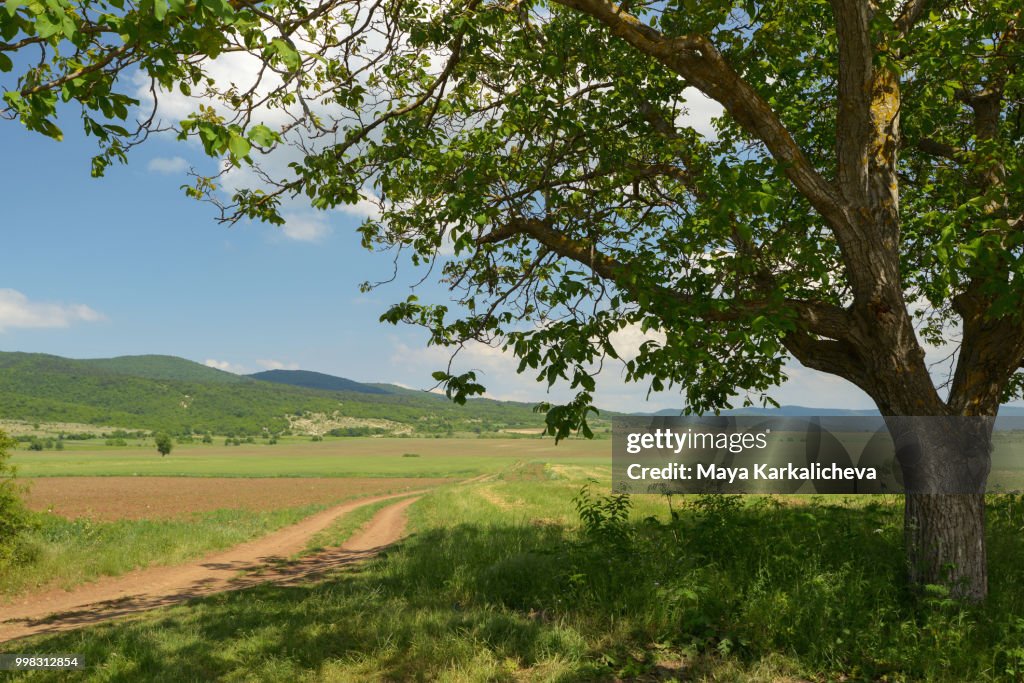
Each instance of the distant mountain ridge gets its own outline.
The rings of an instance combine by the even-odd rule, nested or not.
[[[787,417],[876,417],[880,415],[878,409],[853,409],[819,408],[791,405],[785,405],[777,408],[760,408],[752,407],[722,411],[721,415],[744,416]],[[1024,407],[1003,405],[1000,409],[999,417],[1024,417]],[[635,416],[672,417],[682,415],[682,410],[665,409],[650,413],[631,413]]]
[[[245,376],[255,380],[328,391],[347,391],[370,394],[386,394],[393,393],[378,385],[365,384],[344,378],[317,372],[301,370],[269,370]]]
[[[38,422],[82,423],[134,429],[165,430],[173,433],[258,434],[288,430],[297,417],[316,414],[330,417],[344,431],[363,429],[368,425],[386,425],[381,429],[433,435],[467,432],[484,433],[502,429],[543,428],[544,416],[534,413],[532,404],[473,398],[461,407],[439,395],[386,384],[364,383],[311,371],[270,371],[252,376],[239,376],[181,358],[163,355],[124,356],[110,359],[72,359],[43,354],[0,351],[0,418]],[[726,411],[726,415],[751,415],[769,417],[876,417],[877,411],[784,406],[777,409],[749,408]],[[1003,406],[1000,417],[1024,417],[1024,406]],[[681,414],[677,409],[637,415],[672,416]],[[602,418],[615,415],[612,411],[602,411]]]
[[[752,407],[722,411],[721,415],[750,416],[785,417],[838,416],[879,416],[878,410],[869,409],[857,410],[852,409],[818,408],[790,405],[786,405],[778,408],[762,408]],[[682,410],[665,409],[650,413],[633,413],[638,416],[656,416],[660,417],[681,416]]]
[[[278,433],[291,429],[297,419],[319,424],[322,432],[337,429],[346,434],[380,431],[438,435],[460,432],[482,433],[508,428],[543,428],[543,416],[533,413],[533,405],[476,398],[461,407],[433,394],[380,385],[370,385],[319,373],[296,371],[271,374],[273,380],[235,375],[178,357],[154,355],[130,356],[106,359],[72,359],[44,354],[0,351],[0,418],[38,422],[82,423],[134,429],[163,430],[175,433],[254,434]]]

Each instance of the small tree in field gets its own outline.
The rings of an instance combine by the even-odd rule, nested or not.
[[[627,378],[658,389],[681,386],[689,412],[726,409],[737,394],[755,403],[784,378],[788,359],[853,383],[872,398],[897,440],[916,440],[922,453],[904,477],[922,485],[905,498],[905,538],[910,580],[917,584],[947,583],[958,597],[978,601],[987,595],[984,494],[990,467],[991,430],[1001,402],[1022,396],[1024,379],[1024,31],[1020,0],[800,0],[633,0],[446,0],[196,3],[142,3],[130,7],[104,0],[71,0],[53,4],[9,2],[0,19],[0,71],[25,70],[9,79],[6,115],[54,138],[58,97],[82,104],[87,131],[104,146],[93,168],[98,174],[160,121],[123,128],[138,81],[118,76],[137,66],[160,89],[203,96],[179,130],[231,166],[255,165],[261,185],[237,191],[226,201],[216,178],[199,178],[189,193],[218,203],[224,222],[253,218],[283,224],[282,202],[304,196],[319,210],[376,199],[379,211],[361,228],[367,246],[400,247],[418,264],[434,264],[460,306],[407,300],[390,309],[385,320],[424,325],[433,343],[456,348],[472,339],[502,347],[545,383],[564,381],[578,392],[573,402],[547,411],[552,433],[588,432],[596,366],[617,355],[615,333],[634,327],[651,335],[625,363]],[[261,65],[249,86],[209,79],[202,55],[247,52]],[[973,431],[920,431],[905,416],[975,417]],[[455,400],[484,391],[474,374],[437,373]],[[924,355],[928,344],[954,346],[947,377],[935,377]],[[722,112],[711,131],[687,116],[694,102],[711,100]],[[291,145],[287,172],[259,166],[260,154]]]
[[[159,433],[154,438],[156,447],[161,456],[165,456],[169,455],[173,447],[173,442],[170,436],[165,433]]]

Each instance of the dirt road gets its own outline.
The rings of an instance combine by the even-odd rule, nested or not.
[[[371,557],[403,536],[406,520],[405,512],[422,491],[370,497],[342,504],[266,536],[184,565],[148,568],[94,582],[70,591],[54,590],[21,597],[12,603],[0,604],[0,642],[37,634],[68,630],[219,592],[243,588],[266,582],[292,582]],[[309,539],[343,515],[357,508],[380,501],[405,497],[401,501],[381,509],[362,530],[341,546],[292,562],[281,561],[305,548]]]

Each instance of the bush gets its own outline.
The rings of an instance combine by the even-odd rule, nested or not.
[[[21,500],[19,488],[14,479],[15,475],[15,468],[8,464],[9,452],[16,443],[8,438],[5,432],[0,431],[0,567],[14,560],[21,542],[20,535],[27,526],[27,513]]]

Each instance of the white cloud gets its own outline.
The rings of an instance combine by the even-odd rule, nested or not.
[[[267,370],[298,370],[300,366],[296,363],[287,363],[272,359],[261,359],[256,361],[257,365]]]
[[[370,192],[365,190],[361,193],[362,197],[356,204],[342,204],[337,208],[341,212],[353,216],[363,218],[378,218],[381,214],[381,203],[380,199]]]
[[[457,374],[471,370],[477,371],[477,379],[488,388],[485,397],[500,400],[534,403],[545,400],[557,403],[570,401],[575,393],[566,383],[559,383],[549,389],[545,382],[537,382],[535,371],[528,370],[521,375],[516,372],[519,363],[512,353],[478,343],[469,343],[457,356],[452,372]],[[645,402],[646,387],[638,384],[627,384],[623,379],[619,364],[609,361],[597,378],[596,404],[605,409],[626,412],[654,411],[669,405],[682,405],[682,399],[669,394],[653,397],[651,403]],[[425,388],[433,384],[429,373],[447,368],[451,353],[450,349],[434,346],[415,347],[393,339],[394,350],[388,367],[406,382]],[[399,383],[392,378],[381,380]]]
[[[630,324],[625,327],[611,334],[609,339],[617,354],[624,360],[633,360],[639,355],[641,345],[648,341],[653,341],[663,346],[666,341],[666,334],[659,330],[649,330],[645,333],[638,324]]]
[[[190,165],[185,159],[179,156],[169,157],[157,157],[150,160],[147,165],[147,170],[154,172],[165,174],[175,174],[182,173],[189,169]]]
[[[224,89],[234,85],[242,92],[253,85],[261,72],[261,61],[257,56],[242,52],[229,52],[210,60],[204,60],[202,64],[208,75],[213,78],[219,88]],[[165,122],[176,123],[196,112],[200,104],[213,107],[220,116],[231,116],[229,108],[215,98],[206,97],[202,89],[198,89],[195,96],[185,95],[176,87],[169,89],[157,87],[158,114]],[[138,70],[133,77],[137,97],[141,103],[142,111],[149,111],[153,104],[153,94],[149,78]],[[279,126],[289,121],[285,110],[260,107],[258,111],[263,122],[272,127]],[[272,72],[264,73],[258,91],[258,95],[264,95],[281,84],[281,79]]]
[[[718,102],[707,97],[694,87],[684,89],[683,94],[686,99],[685,111],[678,116],[675,122],[677,126],[692,128],[703,136],[712,139],[716,138],[717,134],[712,124],[712,120],[724,114],[724,109]]]
[[[63,328],[77,322],[96,322],[106,319],[102,314],[83,304],[62,304],[30,301],[25,295],[15,289],[0,289],[0,332],[15,328]]]
[[[549,390],[545,383],[536,381],[536,373],[528,370],[523,374],[517,374],[518,360],[510,353],[481,344],[466,345],[457,357],[452,372],[456,374],[470,370],[477,370],[478,380],[486,386],[488,398],[533,403],[543,400],[562,402],[571,400],[574,392],[563,381]],[[852,384],[840,378],[803,367],[794,360],[785,368],[789,380],[769,393],[779,404],[812,407],[862,409],[874,407],[869,397]],[[623,369],[619,363],[609,359],[596,379],[595,403],[601,408],[622,412],[651,412],[666,408],[684,408],[685,397],[677,390],[653,394],[647,399],[647,384],[625,382]],[[395,372],[395,377],[380,379],[397,384],[412,384],[420,388],[431,386],[430,372],[447,368],[451,350],[440,347],[417,347],[392,338],[393,350],[388,367]],[[658,331],[642,332],[638,326],[629,326],[613,335],[613,344],[622,358],[627,360],[636,356],[640,344],[647,340],[663,341],[664,336]],[[742,396],[733,400],[736,407],[742,406]]]
[[[783,370],[788,378],[786,382],[769,392],[773,399],[782,405],[796,405],[808,407],[850,409],[857,410],[875,408],[870,397],[853,384],[837,376],[807,368],[795,360],[790,360]]]
[[[244,366],[227,361],[212,359],[207,359],[203,362],[206,366],[235,374],[247,374],[248,370]]]
[[[280,229],[287,238],[297,241],[312,242],[320,242],[329,235],[332,231],[325,215],[312,212],[293,213],[285,212],[281,215],[285,220],[285,225]]]

